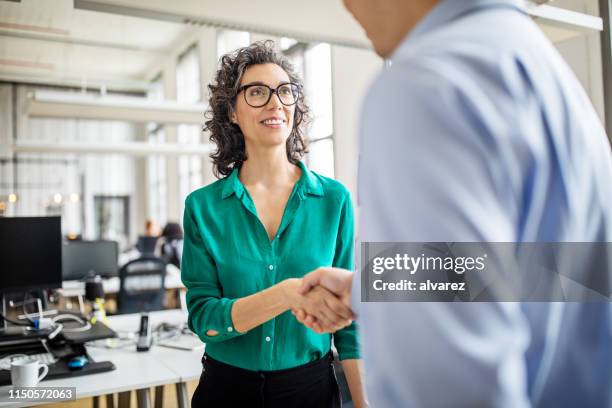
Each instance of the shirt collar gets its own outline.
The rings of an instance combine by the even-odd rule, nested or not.
[[[317,196],[324,196],[324,191],[322,185],[318,177],[317,177],[309,170],[306,167],[300,160],[298,165],[302,171],[302,174],[298,183],[299,188],[300,186],[300,196],[302,199],[305,198],[305,194],[311,194]]]
[[[234,167],[231,174],[226,178],[223,186],[222,193],[222,198],[224,199],[228,197],[233,194],[236,194],[237,198],[241,198],[244,191],[244,187],[238,177],[239,173],[239,168]]]
[[[321,182],[300,160],[297,164],[303,173],[297,183],[297,192],[300,196],[301,200],[305,198],[307,193],[318,196],[324,196],[324,191]],[[239,198],[241,198],[244,192],[244,186],[239,178],[239,168],[234,168],[231,174],[226,179],[222,191],[222,198],[224,199],[234,194]]]
[[[401,54],[403,49],[412,43],[413,40],[425,34],[442,26],[450,21],[454,20],[479,9],[500,8],[513,8],[526,13],[526,8],[524,0],[441,0],[414,28],[399,45],[391,57],[392,59]]]

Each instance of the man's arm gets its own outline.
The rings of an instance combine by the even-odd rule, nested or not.
[[[512,115],[512,101],[505,99],[505,84],[489,83],[481,74],[466,75],[449,61],[425,57],[410,62],[398,60],[387,70],[369,94],[362,114],[359,175],[360,242],[513,242],[517,236],[517,219],[520,211],[524,162],[529,157],[521,155],[521,137]],[[357,311],[364,338],[363,351],[367,373],[368,395],[374,405],[394,406],[400,403],[407,406],[501,406],[524,407],[526,402],[524,354],[529,334],[519,305],[514,303],[445,303],[439,302],[371,303],[361,302]],[[494,99],[488,99],[485,88],[493,86]]]

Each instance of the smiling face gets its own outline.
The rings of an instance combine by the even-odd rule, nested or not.
[[[244,136],[247,149],[251,146],[273,146],[284,145],[293,128],[294,120],[295,105],[287,106],[281,103],[277,95],[274,93],[266,105],[255,108],[246,103],[245,92],[258,92],[257,88],[251,87],[240,92],[237,96],[234,110],[231,115],[231,120],[239,126]],[[249,66],[244,73],[240,85],[261,84],[276,90],[279,85],[290,82],[289,76],[280,66],[270,63]]]

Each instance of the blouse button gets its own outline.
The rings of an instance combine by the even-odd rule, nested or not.
[[[233,328],[232,327],[228,327],[227,330],[228,332],[232,332],[233,330]]]
[[[266,342],[270,342],[271,340],[272,339],[268,336],[265,338]]]
[[[274,268],[274,267],[271,263],[268,267],[271,272]]]

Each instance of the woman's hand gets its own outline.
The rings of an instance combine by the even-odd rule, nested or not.
[[[352,310],[336,296],[328,290],[320,286],[314,288],[304,295],[299,293],[302,283],[300,279],[288,279],[284,287],[287,304],[293,311],[300,310],[315,319],[317,324],[315,327],[310,327],[318,333],[334,332],[343,328],[351,324],[353,317]]]
[[[321,286],[329,290],[339,298],[348,307],[350,304],[350,298],[353,275],[350,271],[338,268],[330,267],[321,267],[302,277],[302,285],[298,292],[304,294],[316,287]],[[328,331],[316,317],[310,314],[306,310],[295,308],[291,311],[298,321],[318,333],[322,333]]]

